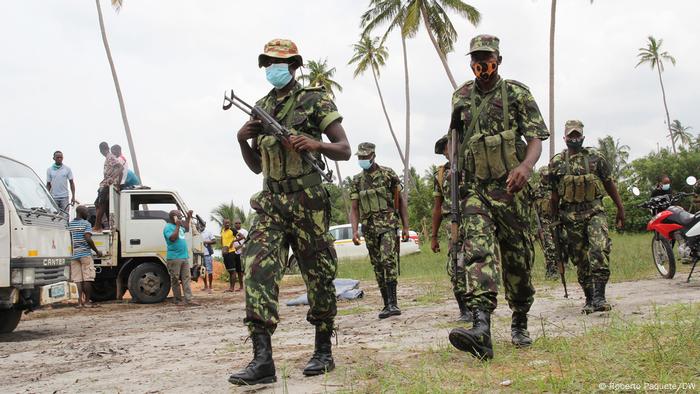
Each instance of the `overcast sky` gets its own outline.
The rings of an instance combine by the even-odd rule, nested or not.
[[[102,2],[108,36],[123,92],[144,184],[177,190],[194,210],[207,218],[215,205],[228,200],[249,209],[249,197],[260,189],[261,177],[250,172],[242,161],[235,134],[246,118],[241,112],[221,110],[223,90],[231,89],[252,102],[270,90],[262,69],[257,69],[257,56],[270,38],[289,38],[296,42],[305,60],[324,59],[337,68],[336,79],[345,89],[336,99],[353,152],[362,140],[378,144],[378,162],[400,171],[401,164],[387,127],[370,73],[355,79],[347,63],[359,34],[359,18],[369,2],[357,0],[255,1],[126,1],[120,13],[115,13],[106,0]],[[4,0],[0,21],[0,112],[1,154],[26,162],[43,178],[54,150],[61,149],[76,178],[78,200],[88,203],[94,199],[104,162],[96,147],[101,140],[127,146],[114,87],[101,39],[94,2],[73,0]],[[664,48],[678,59],[677,67],[667,66],[664,77],[671,119],[700,128],[695,87],[700,86],[698,71],[698,1],[595,0],[565,0],[558,3],[556,49],[556,110],[557,150],[561,150],[561,130],[566,119],[577,118],[584,122],[588,145],[608,133],[631,147],[632,158],[667,145],[664,111],[657,73],[645,65],[635,69],[637,49],[646,44],[648,34],[664,40]],[[471,36],[486,32],[501,37],[502,75],[529,85],[547,121],[548,77],[549,0],[473,1],[469,2],[482,12],[482,23],[475,28],[454,14],[453,20],[460,37],[448,59],[456,79],[463,81],[473,78],[464,54]],[[421,172],[443,159],[433,154],[433,142],[445,133],[449,121],[451,86],[424,29],[408,42],[412,113],[411,163]],[[404,127],[403,75],[400,40],[395,33],[387,42],[390,55],[380,81],[393,123],[403,143]],[[360,171],[354,158],[340,165],[344,177]]]

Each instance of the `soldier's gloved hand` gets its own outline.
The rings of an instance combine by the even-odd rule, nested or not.
[[[438,253],[440,252],[440,248],[439,241],[437,237],[432,237],[431,240],[431,249],[434,253]]]
[[[532,168],[525,163],[521,163],[518,167],[515,168],[510,172],[506,181],[507,187],[507,192],[510,194],[514,194],[520,191],[525,185],[530,177],[532,172]]]
[[[320,149],[321,145],[321,142],[305,136],[299,135],[291,135],[289,139],[295,151],[305,151],[314,152]]]
[[[352,240],[355,245],[360,245],[360,239],[359,232],[355,232],[354,231]]]
[[[617,209],[616,220],[616,225],[618,229],[622,229],[624,227],[624,223],[625,219],[624,210]]]
[[[237,138],[240,144],[248,140],[254,138],[263,131],[263,126],[260,120],[253,119],[246,122],[237,133]]]

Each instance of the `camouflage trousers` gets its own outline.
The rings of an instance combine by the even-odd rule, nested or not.
[[[337,311],[336,306],[335,288],[333,284],[337,269],[337,260],[333,243],[334,239],[329,232],[330,210],[329,195],[323,186],[319,185],[289,194],[274,194],[267,191],[260,192],[251,198],[251,205],[256,215],[247,241],[244,247],[243,254],[245,261],[246,316],[244,321],[247,325],[251,333],[265,329],[270,335],[274,332],[279,321],[279,284],[284,274],[290,246],[297,259],[301,274],[307,289],[310,308],[307,314],[307,321],[325,331],[332,330]]]
[[[446,267],[447,272],[450,277],[455,298],[459,302],[466,302],[467,286],[467,275],[465,267],[456,266],[453,261],[451,255],[451,240],[448,244],[448,257]],[[448,225],[447,230],[447,234],[450,234],[450,228]]]
[[[610,275],[609,258],[612,243],[608,233],[607,219],[604,212],[598,210],[590,214],[574,217],[570,214],[563,213],[563,221],[567,234],[565,241],[567,253],[571,261],[577,268],[578,281],[582,287],[592,285],[593,281],[608,281]]]
[[[554,229],[551,218],[543,216],[540,216],[542,230],[541,247],[543,252],[545,263],[546,272],[557,272],[557,255],[554,234]]]
[[[514,195],[507,194],[504,185],[493,183],[470,187],[461,203],[462,207],[462,227],[460,231],[463,235],[462,249],[467,275],[467,306],[472,310],[479,309],[491,312],[496,308],[499,281],[503,280],[505,296],[511,310],[524,313],[528,312],[534,300],[535,290],[531,282],[531,270],[534,260],[534,251],[531,234],[529,190],[524,190]],[[501,262],[498,261],[497,247],[500,248]]]
[[[386,289],[386,284],[390,282],[396,282],[398,275],[397,246],[396,229],[383,230],[373,229],[372,227],[363,225],[363,234],[375,275],[376,280],[380,289]]]

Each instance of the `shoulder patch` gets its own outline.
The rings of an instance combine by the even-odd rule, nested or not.
[[[529,87],[523,83],[515,80],[508,79],[504,80],[509,84],[514,85],[520,87],[529,91]]]

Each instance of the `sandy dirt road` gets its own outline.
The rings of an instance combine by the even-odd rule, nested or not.
[[[306,307],[281,307],[282,321],[272,340],[278,378],[278,384],[246,389],[232,386],[226,380],[231,372],[244,366],[250,359],[251,343],[244,343],[248,334],[242,324],[244,303],[242,293],[205,295],[197,294],[201,307],[179,307],[169,303],[154,305],[138,305],[121,302],[108,303],[99,308],[79,310],[69,306],[39,311],[26,316],[14,333],[0,337],[0,391],[8,393],[71,393],[75,392],[108,393],[126,392],[147,393],[172,392],[195,393],[242,392],[324,392],[351,389],[345,372],[369,358],[377,362],[401,363],[401,359],[431,347],[445,345],[450,322],[456,315],[456,304],[451,297],[446,284],[402,283],[399,290],[400,305],[404,313],[400,317],[379,321],[376,316],[380,301],[375,284],[363,283],[366,296],[361,301],[339,302],[338,345],[333,348],[338,369],[326,377],[304,378],[300,372],[313,350],[313,329],[305,320]],[[607,292],[618,313],[629,319],[646,319],[654,306],[700,301],[700,281],[696,277],[688,284],[681,275],[672,280],[658,279],[612,284]],[[543,326],[547,335],[574,335],[583,329],[607,320],[606,314],[579,315],[583,295],[576,284],[571,284],[571,298],[564,300],[560,287],[540,288],[531,312],[531,331],[534,337],[541,336]],[[509,341],[509,311],[505,302],[500,302],[494,322],[494,335],[497,341]],[[285,301],[304,291],[304,286],[288,285],[281,289],[281,300]],[[353,383],[354,389],[362,389],[361,383]],[[424,299],[426,293],[434,295],[428,300]]]

